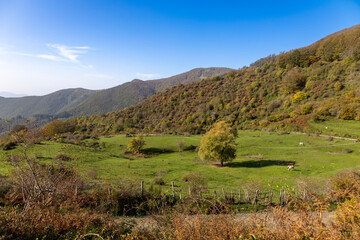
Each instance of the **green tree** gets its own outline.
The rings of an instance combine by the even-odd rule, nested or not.
[[[232,131],[230,126],[223,121],[222,121],[215,124],[213,128],[208,132],[205,135],[201,140],[199,151],[198,153],[200,158],[205,161],[220,161],[222,167],[225,162],[229,162],[233,160],[236,156],[235,137]]]
[[[145,141],[142,135],[138,135],[130,140],[127,146],[127,150],[133,153],[139,153],[142,148],[145,144]]]
[[[301,54],[299,50],[297,49],[293,51],[290,56],[290,62],[292,66],[300,66],[301,60]]]

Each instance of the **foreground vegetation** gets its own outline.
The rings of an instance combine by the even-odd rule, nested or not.
[[[51,136],[47,128],[41,130],[28,121],[28,126],[17,126],[2,139],[0,191],[0,233],[4,239],[33,239],[37,237],[45,239],[84,239],[94,237],[105,237],[111,239],[205,239],[223,238],[227,239],[310,238],[356,238],[359,234],[359,224],[358,215],[360,175],[357,171],[348,171],[359,166],[360,145],[357,141],[335,137],[296,133],[246,130],[234,132],[224,123],[219,123],[207,136],[230,136],[228,146],[233,160],[222,165],[212,157],[213,162],[202,161],[197,155],[202,136],[156,135],[134,136],[127,135],[97,136],[64,133]],[[336,218],[330,217],[324,224],[321,215],[313,215],[313,211],[326,213],[335,210]],[[233,216],[253,211],[265,211],[262,215]],[[289,164],[296,165],[293,171],[286,170]],[[261,197],[266,191],[271,197],[266,200]],[[130,220],[123,216],[138,217]],[[282,194],[279,200],[280,189]]]
[[[184,198],[182,202],[165,195],[155,195],[150,192],[145,192],[142,196],[134,185],[126,184],[112,189],[99,185],[93,185],[89,190],[88,182],[81,179],[72,171],[64,166],[63,161],[55,162],[51,165],[43,165],[24,156],[10,159],[21,169],[8,180],[1,179],[0,212],[0,235],[4,239],[83,239],[94,237],[113,239],[256,239],[358,239],[360,235],[360,220],[358,214],[360,203],[359,195],[360,191],[360,173],[356,171],[350,171],[337,175],[329,181],[330,187],[328,192],[319,195],[314,192],[307,192],[307,198],[303,198],[289,195],[285,205],[272,204],[267,206],[263,214],[244,217],[233,215],[243,205],[235,205],[230,201],[193,197]],[[149,215],[140,221],[116,216],[136,216]],[[335,207],[334,218],[323,219],[326,213]],[[30,163],[26,167],[23,163]]]

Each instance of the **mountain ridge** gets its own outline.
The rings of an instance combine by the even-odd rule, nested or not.
[[[28,95],[25,94],[18,94],[10,92],[2,91],[0,91],[0,98],[9,98],[24,97]]]
[[[29,96],[13,98],[8,98],[0,97],[0,118],[5,119],[10,119],[20,116],[27,118],[36,115],[51,115],[72,116],[89,115],[93,114],[119,110],[137,103],[143,100],[159,91],[177,84],[198,81],[203,77],[207,77],[217,74],[225,74],[232,69],[226,68],[214,68],[197,68],[190,71],[166,78],[145,81],[137,79],[125,83],[108,89],[98,90],[90,90],[82,88],[74,88],[64,89],[41,96]]]
[[[144,81],[139,79],[135,79],[131,81],[115,87],[101,91],[83,102],[77,107],[70,111],[73,115],[85,115],[110,112],[118,110],[136,104],[141,101],[154,94],[167,88],[172,87],[178,84],[186,84],[201,80],[201,78],[210,77],[214,75],[220,75],[224,74],[233,69],[227,68],[209,67],[211,68],[196,68],[189,71],[166,78]]]

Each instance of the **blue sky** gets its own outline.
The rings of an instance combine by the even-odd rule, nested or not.
[[[41,95],[65,88],[81,87],[91,89],[100,89],[112,87],[137,78],[145,80],[171,76],[198,67],[221,67],[240,68],[268,55],[308,45],[331,33],[360,23],[360,1],[310,1],[306,0],[300,1],[212,1],[162,0],[164,1],[116,0],[0,0],[0,91],[17,93]]]

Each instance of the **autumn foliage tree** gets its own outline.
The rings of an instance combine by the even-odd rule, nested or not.
[[[205,135],[201,140],[199,151],[198,153],[200,158],[205,161],[220,161],[222,167],[225,162],[230,162],[235,158],[236,154],[235,137],[230,126],[223,121],[222,121],[215,124],[213,128],[208,132]]]
[[[127,150],[133,153],[139,153],[142,148],[145,144],[145,141],[142,135],[138,135],[130,140],[127,146]]]
[[[283,77],[281,85],[282,92],[286,94],[291,93],[293,93],[304,88],[306,83],[306,78],[304,74],[297,68],[294,68],[291,70]]]
[[[68,132],[74,132],[75,130],[75,123],[71,121],[67,120],[62,120],[56,119],[47,125],[43,127],[42,132],[44,136],[51,137],[57,135],[55,134],[60,134]]]

